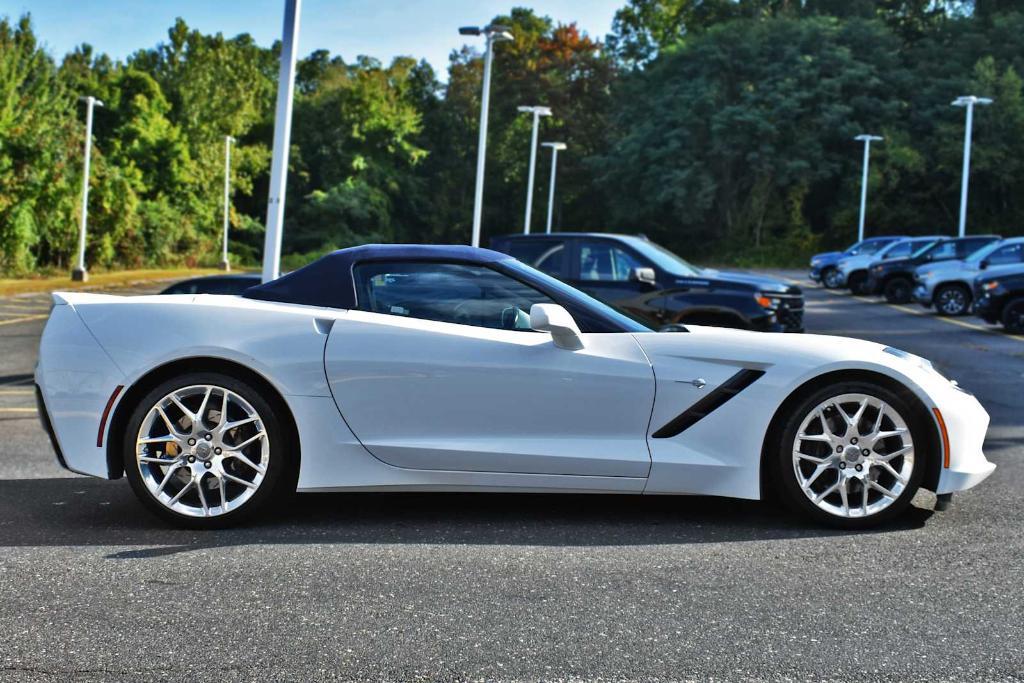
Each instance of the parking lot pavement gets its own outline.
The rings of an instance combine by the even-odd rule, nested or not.
[[[933,496],[922,494],[909,515],[893,526],[864,533],[840,533],[814,527],[764,504],[700,498],[529,495],[325,494],[301,496],[272,520],[246,528],[208,533],[172,530],[142,511],[125,484],[70,476],[56,467],[34,412],[0,412],[0,678],[49,680],[140,679],[300,680],[491,679],[1021,680],[1024,669],[1024,513],[1019,502],[1024,476],[1024,340],[807,287],[807,330],[869,338],[926,356],[976,394],[993,416],[985,451],[1000,466],[988,482],[956,498],[950,512],[932,513]],[[0,406],[23,408],[42,320],[0,326]]]

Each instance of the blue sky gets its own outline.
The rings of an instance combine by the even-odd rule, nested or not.
[[[508,12],[514,6],[532,7],[536,12],[563,23],[574,21],[591,36],[603,39],[610,28],[614,13],[626,0],[374,0],[302,0],[300,56],[322,47],[350,61],[362,53],[387,61],[398,54],[428,59],[444,78],[449,53],[465,42],[457,33],[457,26],[484,23],[497,14]],[[83,41],[116,58],[123,58],[139,48],[151,47],[166,39],[166,31],[179,15],[190,25],[206,33],[220,32],[230,37],[247,31],[262,45],[268,45],[281,36],[283,0],[0,0],[0,14],[13,18],[30,11],[36,31],[43,45],[58,59]]]

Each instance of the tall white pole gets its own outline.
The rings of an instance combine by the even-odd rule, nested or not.
[[[290,139],[296,58],[296,51],[299,34],[301,0],[285,0],[285,7],[275,121],[271,176],[268,199],[267,220],[263,260],[262,281],[266,282],[277,278],[279,273]]]
[[[972,136],[974,102],[969,101],[966,106],[966,118],[962,174],[960,208],[958,230],[958,237],[965,237],[969,179],[970,160]]]
[[[220,266],[221,270],[230,271],[230,264],[228,258],[228,243],[230,200],[230,163],[231,145],[234,140],[233,136],[225,136],[225,163],[224,180],[223,213],[223,233],[222,256]]]
[[[863,168],[858,233],[858,242],[863,241],[865,229],[866,203],[867,191],[869,173],[869,166],[870,148],[871,142],[883,140],[883,137],[866,134],[855,136],[855,140],[864,142]]]
[[[88,277],[85,261],[86,238],[90,173],[94,106],[98,105],[102,107],[103,103],[92,96],[84,97],[87,106],[86,115],[86,131],[84,153],[83,186],[82,193],[82,206],[80,222],[77,263],[72,272],[72,281],[86,281]]]
[[[531,141],[530,158],[524,224],[524,234],[529,234],[531,221],[532,209],[532,200],[534,188],[536,159],[538,140],[540,113],[535,107],[533,113],[533,121]]]
[[[476,248],[480,246],[482,215],[482,207],[486,158],[487,135],[493,49],[494,35],[488,31],[486,38],[479,132],[477,166],[476,172],[471,245]]]
[[[557,167],[557,157],[560,150],[566,149],[566,144],[559,142],[547,142],[542,145],[552,149],[552,161],[548,203],[546,230],[547,235],[552,232],[553,211],[555,194]]]
[[[557,147],[552,147],[552,162],[549,195],[546,229],[546,233],[549,234],[552,232],[552,224],[557,168],[557,159],[558,151]]]
[[[965,237],[969,178],[970,161],[972,138],[973,116],[973,109],[976,104],[983,105],[991,104],[993,100],[989,98],[982,98],[974,96],[963,96],[952,102],[952,106],[962,106],[966,108],[966,116],[963,159],[960,209],[958,229],[958,236]]]

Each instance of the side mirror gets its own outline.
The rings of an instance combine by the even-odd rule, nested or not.
[[[629,276],[629,280],[651,285],[656,285],[657,281],[655,269],[648,267],[638,267],[631,270]]]
[[[566,309],[556,304],[533,304],[530,311],[530,322],[532,330],[548,332],[551,334],[554,344],[560,348],[571,350],[578,350],[583,348],[580,330],[572,317]]]
[[[984,259],[980,262],[979,266],[980,270],[986,270],[989,266],[990,265],[988,259]]]

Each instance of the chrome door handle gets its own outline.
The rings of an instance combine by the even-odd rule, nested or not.
[[[692,380],[677,380],[678,384],[679,383],[689,384],[699,389],[701,389],[705,387],[707,383],[705,379],[701,378],[697,378]]]

